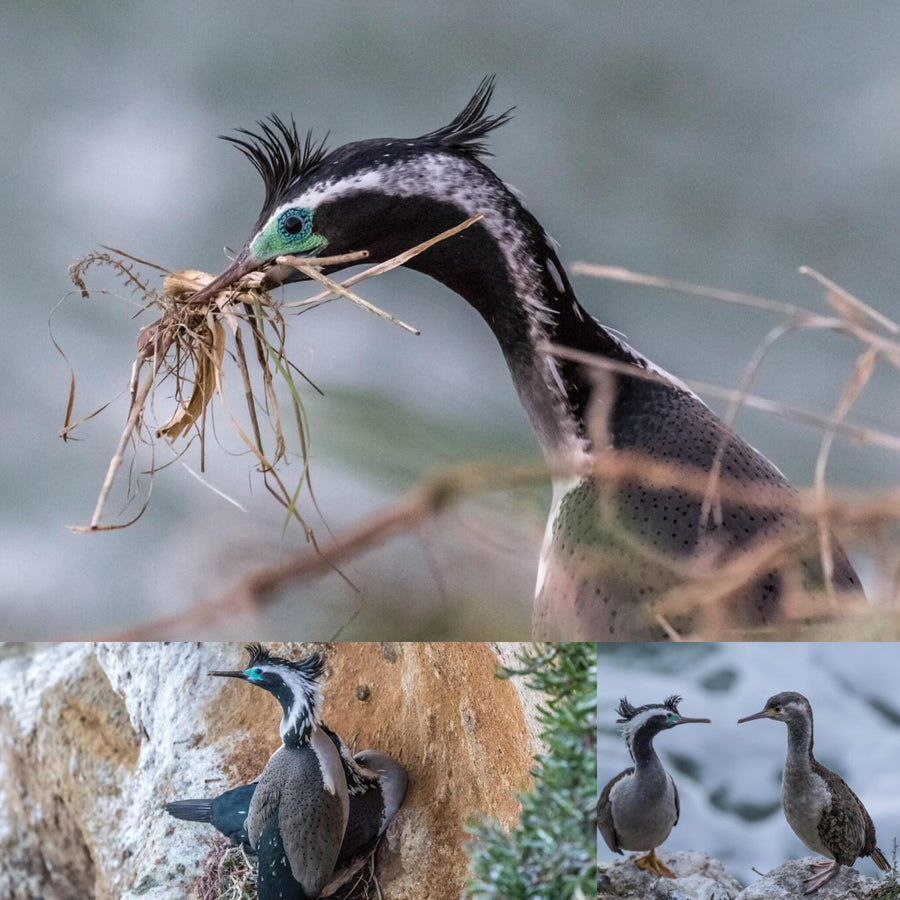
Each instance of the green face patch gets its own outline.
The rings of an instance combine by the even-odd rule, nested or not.
[[[280,255],[297,254],[311,254],[319,251],[326,246],[327,240],[324,236],[316,234],[312,231],[313,215],[312,210],[300,207],[293,207],[283,211],[271,219],[255,237],[250,245],[249,250],[253,257],[260,260],[268,260]]]

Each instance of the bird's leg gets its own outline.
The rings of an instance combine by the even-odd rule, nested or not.
[[[647,856],[636,858],[635,863],[637,867],[644,869],[662,877],[673,878],[677,877],[662,861],[658,859],[653,848]]]
[[[811,864],[810,869],[811,876],[804,882],[804,894],[807,895],[813,893],[837,875],[840,865],[837,861],[824,861]]]

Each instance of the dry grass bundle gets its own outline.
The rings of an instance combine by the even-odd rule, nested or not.
[[[247,853],[243,845],[235,846],[223,837],[214,839],[212,848],[202,863],[202,871],[197,884],[199,900],[257,900],[256,880],[257,876],[257,862],[255,857]]]
[[[244,845],[235,846],[222,836],[212,840],[212,847],[202,863],[201,874],[197,882],[198,900],[257,900],[258,860],[254,853],[249,853]],[[348,873],[339,873],[321,896],[330,900],[382,900],[381,888],[375,873],[376,852],[374,850],[361,864]]]
[[[130,522],[102,525],[107,500],[129,445],[139,438],[151,444],[159,437],[173,443],[188,434],[199,439],[201,472],[207,450],[207,415],[211,401],[217,395],[235,432],[256,461],[265,486],[314,543],[312,530],[298,511],[297,500],[304,485],[309,486],[307,426],[296,377],[305,378],[286,354],[286,313],[342,297],[416,335],[414,328],[358,296],[350,287],[362,280],[385,273],[479,220],[479,215],[341,283],[322,274],[324,267],[362,262],[369,254],[365,251],[334,257],[304,258],[286,256],[277,258],[272,265],[293,267],[309,279],[321,283],[324,290],[310,299],[294,304],[279,304],[265,287],[266,267],[243,277],[240,282],[209,297],[197,294],[214,280],[210,274],[192,270],[170,273],[161,267],[111,248],[88,254],[70,268],[70,277],[84,298],[89,296],[85,273],[94,266],[109,266],[139,298],[143,308],[158,309],[160,317],[140,330],[129,386],[130,406],[125,425],[104,479],[90,523],[73,531],[101,531],[127,527],[144,514],[150,495]],[[223,394],[224,371],[230,363],[240,373],[246,406],[246,425],[228,405]],[[293,488],[284,482],[277,468],[287,455],[286,427],[293,428],[303,465],[299,481]],[[164,383],[172,383],[176,411],[163,423],[152,429],[146,422],[148,408]],[[72,375],[63,437],[67,439],[78,423],[73,422],[75,379]],[[165,275],[161,291],[153,287],[140,269],[149,268]],[[276,381],[288,390],[290,417],[280,409]]]

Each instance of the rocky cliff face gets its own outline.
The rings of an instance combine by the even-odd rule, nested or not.
[[[705,854],[691,851],[674,853],[658,852],[658,857],[676,873],[676,879],[661,878],[636,867],[632,862],[639,854],[600,864],[598,868],[598,900],[795,900],[803,897],[803,883],[808,876],[809,865],[822,857],[810,857],[786,862],[744,889],[726,870],[721,863]],[[855,869],[844,867],[838,875],[811,896],[816,900],[895,900],[900,897],[900,890],[894,880],[879,881],[859,874]]]
[[[243,683],[206,677],[209,669],[240,668],[246,658],[238,644],[64,644],[39,647],[7,645],[0,659],[0,896],[9,900],[56,900],[134,898],[162,900],[191,897],[211,828],[172,820],[164,811],[165,802],[178,798],[213,795],[256,777],[279,742],[280,708],[272,697]],[[457,895],[466,869],[463,824],[478,809],[511,824],[518,815],[513,793],[526,785],[536,742],[530,701],[511,683],[494,678],[499,656],[511,657],[513,647],[482,644],[348,644],[317,645],[328,661],[322,718],[350,743],[391,753],[409,769],[410,785],[406,800],[379,850],[379,877],[387,895],[395,899],[444,900]],[[277,653],[295,657],[310,650],[310,645],[272,644]]]

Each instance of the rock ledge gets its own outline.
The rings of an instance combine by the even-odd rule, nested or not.
[[[808,875],[809,865],[820,857],[808,857],[783,863],[746,888],[726,872],[722,863],[701,852],[686,851],[675,853],[662,852],[657,855],[678,876],[674,879],[662,878],[637,868],[632,862],[641,854],[632,854],[624,859],[601,863],[598,867],[598,900],[795,900],[803,897],[803,884]],[[854,869],[844,867],[839,875],[811,896],[816,900],[879,900],[900,896],[900,888],[894,880],[895,893],[882,892],[887,882],[863,876]]]

